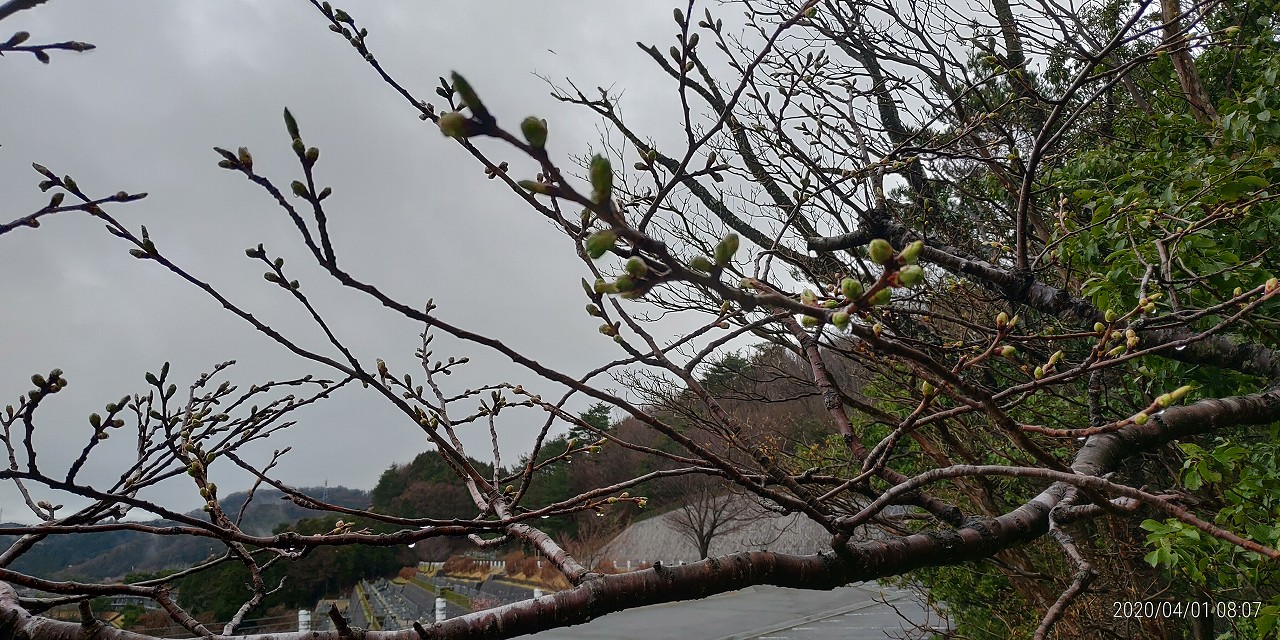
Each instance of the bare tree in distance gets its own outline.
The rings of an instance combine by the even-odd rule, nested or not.
[[[25,639],[137,638],[94,622],[88,600],[105,594],[151,597],[191,634],[231,636],[272,588],[263,572],[327,545],[398,546],[453,535],[486,550],[512,541],[538,550],[573,586],[556,594],[403,631],[363,632],[345,627],[309,639],[505,638],[585,622],[611,612],[762,585],[822,589],[891,576],[917,576],[947,596],[958,621],[995,636],[1172,635],[1184,619],[1115,620],[1103,614],[1106,602],[1230,597],[1259,606],[1224,622],[1193,615],[1202,629],[1230,623],[1249,633],[1276,619],[1280,533],[1267,509],[1280,410],[1276,260],[1280,48],[1266,4],[1017,4],[994,0],[983,16],[943,3],[748,1],[677,8],[675,45],[639,47],[670,79],[681,112],[680,142],[661,148],[623,119],[614,93],[565,87],[556,96],[603,119],[611,138],[590,158],[555,145],[555,124],[481,99],[488,79],[442,78],[435,96],[419,96],[386,71],[356,16],[314,0],[318,20],[354,49],[418,119],[432,122],[529,211],[553,223],[582,259],[586,308],[617,357],[589,372],[559,372],[496,338],[455,325],[430,299],[399,299],[343,268],[328,221],[350,213],[331,206],[319,156],[288,109],[283,123],[300,170],[292,180],[259,174],[249,148],[217,149],[219,167],[257,186],[295,227],[301,244],[328,276],[391,316],[423,326],[413,372],[356,357],[285,263],[260,244],[244,252],[329,340],[323,350],[308,349],[190,271],[156,239],[112,212],[142,194],[93,195],[97,190],[37,164],[50,204],[0,227],[0,235],[72,209],[89,214],[136,257],[178,277],[324,375],[235,385],[224,362],[194,381],[171,381],[167,365],[145,376],[146,386],[89,416],[80,456],[67,470],[42,467],[32,442],[45,406],[68,382],[63,371],[42,372],[0,419],[9,466],[1,472],[42,522],[0,531],[20,538],[0,554],[0,630]],[[251,465],[242,454],[288,428],[294,411],[355,386],[382,397],[439,450],[476,506],[471,519],[407,518],[332,505],[296,491],[268,465]],[[812,556],[753,550],[687,565],[604,576],[539,528],[540,519],[648,503],[634,488],[661,477],[722,482],[823,527],[831,549]],[[123,530],[208,538],[225,551],[182,575],[236,562],[250,574],[244,605],[221,629],[210,629],[173,601],[170,577],[125,584],[59,582],[10,568],[44,538]],[[802,365],[806,380],[795,398],[821,398],[822,410],[803,419],[820,436],[801,442],[776,437],[778,417],[703,386],[698,374],[748,336],[768,342]],[[215,476],[234,465],[297,502],[341,517],[327,534],[248,535],[219,504]],[[521,502],[548,462],[621,449],[653,457],[655,470],[539,507]],[[521,365],[529,379],[456,390],[445,377],[469,359],[436,355],[431,340],[442,334]],[[583,397],[608,404],[662,437],[662,448],[624,440],[564,408]],[[658,411],[606,390],[605,378],[625,371],[684,394],[688,415]],[[112,485],[87,485],[78,474],[101,441],[115,432],[139,443]],[[161,482],[187,482],[207,503],[203,519],[178,514],[138,496]],[[498,455],[501,435],[535,414],[542,422],[527,463],[506,468]],[[473,463],[457,433],[470,424],[489,432],[495,462],[487,472]],[[891,507],[910,511],[900,534],[868,540],[859,535]],[[29,487],[93,500],[73,513],[32,497]],[[567,427],[589,436],[539,459],[547,435]],[[57,622],[38,614],[68,602],[81,606],[82,623]],[[697,328],[670,339],[657,315],[699,319]],[[133,510],[176,521],[164,529],[118,519]],[[515,175],[508,153],[538,168]],[[718,14],[728,7],[746,18],[730,25]],[[0,52],[29,50],[16,35]],[[855,369],[869,377],[855,382],[835,372]],[[967,619],[976,605],[1002,610]]]
[[[749,527],[759,519],[763,510],[750,500],[731,492],[722,484],[704,478],[683,483],[678,494],[683,505],[666,516],[666,524],[693,545],[697,552],[699,561],[708,558],[712,543],[716,538],[735,534]]]

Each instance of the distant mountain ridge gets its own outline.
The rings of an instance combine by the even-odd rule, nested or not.
[[[207,538],[184,536],[157,536],[131,531],[52,536],[40,542],[14,562],[10,569],[48,579],[63,580],[73,579],[99,581],[112,578],[119,579],[130,573],[186,567],[224,549],[218,542]],[[284,494],[276,489],[259,489],[246,511],[240,528],[252,535],[270,535],[277,526],[319,516],[324,513],[301,507],[283,498]],[[327,502],[349,508],[367,508],[370,502],[370,491],[339,487],[306,487],[303,492],[317,497],[324,495]],[[225,511],[232,515],[237,514],[248,496],[247,492],[236,492],[220,500]],[[16,536],[0,536],[0,549],[15,541]],[[159,526],[175,524],[166,520],[151,520],[144,523]],[[196,517],[208,517],[197,509],[187,514]]]

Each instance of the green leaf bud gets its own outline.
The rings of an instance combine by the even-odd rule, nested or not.
[[[553,191],[551,185],[543,182],[532,180],[521,180],[516,183],[521,187],[531,192],[539,194],[549,194]]]
[[[1143,308],[1144,313],[1153,313],[1156,308],[1156,304],[1153,302],[1148,302]]]
[[[305,151],[305,145],[300,138],[295,138],[291,144],[293,149],[296,154],[300,156],[304,155]]]
[[[298,197],[305,197],[308,193],[306,185],[300,181],[296,180],[291,182],[291,189],[294,195]]]
[[[1045,374],[1044,368],[1041,366],[1036,366],[1033,372],[1033,376],[1035,380],[1039,380],[1043,378]]]
[[[1064,351],[1060,350],[1052,354],[1047,364],[1050,367],[1052,367],[1064,357]]]
[[[883,264],[893,257],[894,250],[891,244],[886,240],[878,238],[871,241],[868,246],[868,253],[871,260],[877,264]]]
[[[606,282],[603,278],[598,278],[595,283],[594,288],[594,293],[619,293],[615,284]]]
[[[815,317],[807,315],[802,315],[800,321],[802,326],[809,328],[817,327],[821,324],[821,320]]]
[[[642,257],[634,256],[627,260],[624,266],[627,273],[632,276],[638,278],[644,277],[647,272],[647,266]]]
[[[620,275],[614,283],[615,289],[619,292],[627,292],[636,288],[636,281],[631,276],[625,275]]]
[[[1096,322],[1093,328],[1095,332],[1101,334],[1106,330],[1106,326],[1100,322]]]
[[[841,311],[831,314],[831,321],[833,325],[839,329],[843,330],[848,327],[850,321],[850,317],[849,313]]]
[[[287,131],[291,139],[300,139],[300,134],[298,124],[288,108],[284,108],[284,119]]]
[[[589,303],[591,304],[586,305],[586,310],[589,315],[594,317],[598,317],[602,314],[601,310],[598,306],[593,303]]]
[[[534,149],[544,149],[548,133],[548,128],[547,121],[533,116],[528,116],[521,122],[520,126],[523,136]]]
[[[899,258],[904,264],[911,265],[916,264],[919,255],[924,246],[924,241],[917,240],[907,245],[899,254]]]
[[[720,266],[724,266],[729,264],[738,250],[740,241],[739,236],[735,233],[727,233],[714,249],[714,259],[716,264]]]
[[[997,352],[1003,357],[1010,358],[1017,354],[1017,348],[1011,345],[1007,345],[1003,347]]]
[[[605,229],[592,234],[585,240],[585,247],[588,254],[592,259],[598,259],[615,246],[618,238],[617,233],[611,229]]]
[[[708,273],[712,270],[714,265],[712,264],[711,260],[704,256],[699,255],[694,257],[689,261],[689,266],[694,269],[701,272]]]
[[[1265,282],[1264,289],[1264,293],[1270,293],[1276,290],[1280,285],[1280,281],[1276,277],[1272,277]]]
[[[100,415],[96,413],[92,413],[89,417],[89,422],[94,429],[98,429],[101,427],[102,419]]]
[[[804,304],[810,306],[817,306],[817,296],[811,289],[805,288],[800,295],[800,301]]]
[[[1175,402],[1180,400],[1193,390],[1194,390],[1194,386],[1190,385],[1184,385],[1170,392],[1171,401]]]
[[[451,72],[451,84],[460,97],[464,105],[471,109],[473,115],[478,119],[483,121],[490,117],[489,113],[468,81],[456,72]]]
[[[1007,327],[1009,323],[1009,317],[1007,313],[1002,311],[997,315],[996,320],[996,327],[1002,329]]]
[[[1115,322],[1117,318],[1117,313],[1112,309],[1107,309],[1104,315],[1105,322],[1109,324]]]
[[[1155,399],[1155,404],[1162,408],[1167,408],[1172,404],[1174,400],[1171,394],[1165,393],[1167,394],[1162,394]]]
[[[840,282],[840,287],[842,295],[851,302],[856,300],[861,297],[864,291],[862,283],[852,278],[845,278]]]
[[[1135,424],[1140,426],[1146,424],[1149,420],[1149,415],[1145,413],[1138,413],[1132,417],[1132,422]]]
[[[935,387],[927,380],[924,380],[921,385],[921,390],[923,394],[927,397],[933,395],[935,391]]]
[[[608,201],[611,197],[613,185],[613,174],[610,161],[605,156],[598,154],[592,157],[589,167],[590,180],[593,188],[593,201],[600,203]]]
[[[311,147],[306,150],[304,158],[308,165],[312,165],[316,163],[318,159],[319,153],[319,149],[315,147]]]
[[[879,290],[870,298],[869,303],[873,306],[879,306],[888,303],[891,299],[891,290],[887,287]]]

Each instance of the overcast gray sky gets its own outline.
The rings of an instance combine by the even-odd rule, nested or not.
[[[483,173],[482,168],[391,91],[305,0],[199,2],[56,0],[0,22],[0,38],[27,29],[35,44],[76,38],[99,46],[87,55],[55,51],[50,66],[16,53],[1,59],[0,184],[7,222],[47,203],[31,161],[72,176],[89,194],[147,191],[151,197],[110,211],[133,228],[145,224],[161,250],[269,322],[322,349],[322,337],[242,252],[261,241],[290,267],[359,356],[385,358],[397,371],[411,370],[420,327],[387,314],[361,297],[333,289],[307,261],[296,233],[261,189],[219,167],[212,146],[253,149],[256,169],[283,187],[300,174],[280,118],[283,106],[293,109],[307,143],[322,149],[316,175],[335,192],[327,202],[340,258],[349,271],[410,303],[434,298],[446,320],[504,340],[543,362],[575,375],[621,354],[585,313],[578,279],[586,274],[566,239]],[[62,367],[71,384],[38,414],[40,459],[46,469],[65,468],[90,434],[85,416],[125,394],[146,391],[143,375],[168,359],[180,388],[220,360],[238,359],[228,378],[243,386],[273,378],[324,372],[295,358],[156,264],[131,258],[126,246],[85,215],[64,214],[35,229],[0,236],[0,391],[11,404],[30,387],[29,375]],[[669,5],[659,2],[419,2],[411,0],[352,0],[338,4],[370,30],[369,44],[389,71],[422,98],[433,100],[438,77],[457,69],[470,79],[502,124],[512,127],[527,114],[550,120],[550,150],[563,159],[597,144],[599,122],[591,114],[555,103],[538,74],[592,88],[601,85],[626,89],[622,105],[635,127],[659,137],[680,135],[672,83],[633,44],[639,39],[667,49],[676,33]],[[251,458],[262,461],[274,447],[294,446],[278,476],[295,485],[334,484],[370,489],[390,462],[406,462],[425,448],[425,438],[381,400],[356,390],[297,416],[302,422],[277,443],[257,447]],[[491,354],[443,341],[436,355],[470,356],[475,364],[452,378],[456,390],[504,379],[537,388],[534,378]],[[509,461],[527,448],[542,416],[525,412],[525,422],[508,422],[504,453]],[[178,482],[147,496],[184,511],[200,504],[189,483]],[[12,484],[0,486],[3,520],[31,520]],[[101,455],[87,477],[115,477],[120,463]],[[469,454],[488,458],[487,438],[470,438]],[[246,479],[225,475],[222,493],[246,487]],[[127,442],[108,442],[123,453]]]

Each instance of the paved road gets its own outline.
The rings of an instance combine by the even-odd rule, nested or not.
[[[760,586],[697,601],[663,604],[615,613],[580,626],[548,631],[530,636],[539,640],[726,640],[876,640],[891,638],[924,638],[930,636],[912,628],[913,623],[939,625],[937,619],[928,615],[913,593],[880,587],[873,582],[829,591],[809,591]]]

